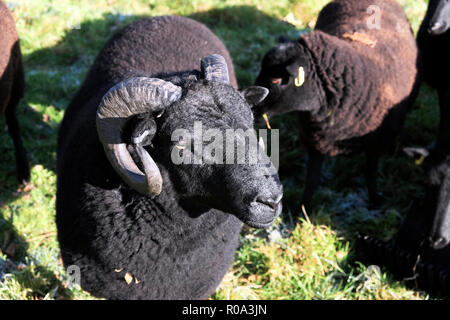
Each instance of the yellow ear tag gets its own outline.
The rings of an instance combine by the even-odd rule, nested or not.
[[[271,130],[271,128],[268,117],[266,113],[265,113],[262,115],[266,123],[268,129]]]
[[[305,81],[305,72],[303,67],[299,67],[298,72],[298,76],[299,77],[295,78],[295,86],[299,87],[303,85]]]
[[[423,163],[425,159],[425,156],[423,155],[421,155],[421,157],[415,161],[415,163],[417,166],[421,166]]]

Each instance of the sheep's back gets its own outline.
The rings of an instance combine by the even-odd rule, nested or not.
[[[18,37],[15,25],[15,21],[7,7],[4,2],[0,1],[0,76],[2,75],[8,64],[10,60],[11,56],[11,52],[14,45],[18,40]]]
[[[94,121],[96,109],[102,97],[112,86],[128,78],[186,71],[199,70],[202,58],[210,54],[221,54],[225,59],[228,66],[230,81],[233,86],[237,88],[237,82],[232,61],[227,49],[218,37],[204,25],[190,18],[175,16],[162,16],[140,19],[126,26],[120,30],[108,41],[95,60],[85,80],[67,108],[59,134],[58,146],[62,146],[70,138],[69,127],[74,127],[74,120],[84,127],[81,131],[89,130],[91,134],[96,134]],[[72,137],[77,137],[76,132]],[[66,122],[71,124],[66,126]]]
[[[336,0],[323,9],[316,24],[316,29],[335,36],[348,42],[359,55],[364,58],[374,67],[370,69],[372,77],[383,83],[379,89],[382,96],[387,98],[386,105],[387,109],[405,99],[410,94],[417,76],[418,49],[408,20],[401,6],[395,0]],[[370,19],[375,13],[367,8],[380,7],[380,28],[373,28]]]
[[[98,90],[100,86],[108,83],[115,84],[127,78],[138,76],[149,76],[161,73],[170,73],[195,70],[199,70],[201,59],[206,56],[214,53],[221,54],[227,62],[230,76],[230,80],[234,87],[238,87],[231,58],[226,48],[219,38],[204,25],[189,18],[177,16],[159,16],[161,17],[146,18],[133,22],[117,32],[108,42],[99,54],[94,63],[79,93],[75,99],[87,91]]]

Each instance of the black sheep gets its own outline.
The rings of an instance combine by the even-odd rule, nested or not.
[[[409,241],[412,233],[409,229],[415,223],[418,228],[422,228],[422,233],[432,248],[441,249],[450,243],[450,78],[448,74],[450,67],[448,60],[450,52],[450,2],[446,1],[430,0],[427,12],[419,30],[417,38],[418,45],[422,56],[424,81],[437,91],[440,105],[440,121],[438,133],[435,145],[429,150],[422,148],[405,148],[406,153],[415,157],[426,157],[424,164],[426,175],[426,196],[423,202],[422,210],[416,210],[414,214],[410,214],[400,233],[399,239],[409,239],[403,242],[404,247],[410,242],[410,246],[414,248],[414,241]]]
[[[367,155],[365,172],[371,204],[379,202],[376,185],[377,168],[380,154],[393,147],[395,138],[399,134],[408,111],[417,96],[420,79],[418,52],[415,40],[408,21],[400,5],[393,0],[335,0],[324,7],[320,13],[314,31],[305,35],[294,41],[284,41],[269,51],[263,58],[261,70],[255,83],[270,89],[270,94],[260,105],[255,114],[256,118],[266,114],[270,116],[293,111],[298,116],[301,137],[307,147],[309,156],[307,181],[302,203],[309,208],[314,192],[319,184],[322,163],[325,155],[334,156],[363,152]],[[378,20],[380,25],[372,24]]]
[[[188,152],[193,144],[199,146],[192,129],[199,121],[205,130],[211,128],[223,133],[228,129],[253,130],[253,115],[249,105],[257,103],[267,95],[267,88],[251,87],[239,92],[228,52],[219,39],[203,25],[190,19],[176,16],[163,16],[136,21],[116,33],[98,55],[83,85],[68,107],[59,134],[57,173],[57,228],[63,261],[66,266],[75,265],[80,268],[81,286],[92,294],[113,299],[203,299],[212,294],[231,265],[243,222],[254,227],[267,227],[281,213],[282,188],[275,173],[266,171],[273,165],[255,164],[174,164],[173,154]],[[194,136],[194,140],[173,138],[176,129],[184,129]],[[216,156],[222,153],[215,149]]]
[[[426,15],[419,30],[417,38],[417,42],[422,56],[424,81],[437,91],[440,105],[440,121],[438,135],[435,147],[430,160],[439,163],[450,151],[450,131],[447,126],[450,122],[450,100],[448,96],[450,89],[450,78],[447,73],[450,72],[450,63],[449,59],[450,53],[450,1],[430,0]]]
[[[16,171],[17,177],[20,183],[28,182],[30,176],[30,171],[26,152],[22,142],[19,125],[16,115],[16,109],[20,100],[24,96],[25,80],[20,45],[14,19],[4,2],[0,1],[0,97],[0,116],[5,114],[6,121],[9,133],[13,141],[15,149],[16,165]]]
[[[391,271],[396,278],[405,282],[405,284],[435,294],[450,296],[450,153],[445,154],[441,151],[441,158],[433,158],[429,151],[422,148],[405,148],[406,153],[415,157],[427,157],[424,165],[427,170],[425,190],[425,196],[412,202],[410,209],[403,220],[398,232],[390,241],[384,242],[369,236],[357,235],[356,247],[364,263],[382,266]]]

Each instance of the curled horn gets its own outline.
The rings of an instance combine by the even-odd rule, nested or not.
[[[220,81],[226,83],[230,83],[227,64],[224,58],[220,55],[216,54],[212,54],[205,57],[201,60],[201,70],[203,77],[207,80],[211,80]]]
[[[141,78],[133,78],[119,83],[110,89],[104,96],[97,110],[96,121],[97,130],[100,140],[103,145],[107,157],[114,169],[125,182],[136,191],[144,195],[151,196],[158,195],[162,189],[162,179],[161,174],[155,162],[142,145],[136,144],[136,150],[144,169],[144,174],[136,165],[127,149],[127,146],[122,137],[122,132],[125,125],[131,116],[142,113],[162,111],[167,106],[180,99],[182,92],[181,88],[169,82],[160,79],[140,77]]]

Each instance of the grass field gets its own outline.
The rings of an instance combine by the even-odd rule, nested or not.
[[[8,4],[14,15],[20,37],[26,72],[27,90],[18,110],[25,146],[28,151],[32,169],[30,185],[22,186],[15,181],[14,150],[3,118],[0,122],[0,299],[93,299],[78,287],[69,285],[60,259],[54,219],[56,183],[55,167],[57,132],[66,106],[82,82],[97,53],[116,29],[140,17],[173,14],[192,17],[206,24],[224,41],[233,58],[240,87],[252,84],[258,72],[261,59],[265,52],[274,45],[281,34],[293,38],[311,29],[319,12],[326,0],[290,0],[266,1],[214,0],[194,1],[172,0],[161,1],[153,0],[9,0]],[[300,145],[295,120],[288,115],[273,119],[271,127],[280,128],[280,175],[285,189],[283,214],[269,230],[244,229],[234,264],[212,299],[435,299],[424,293],[407,289],[401,282],[395,281],[387,272],[359,263],[354,246],[353,234],[357,230],[388,240],[396,231],[413,199],[423,196],[422,169],[401,153],[401,146],[427,145],[433,142],[437,128],[438,114],[437,97],[433,91],[424,86],[400,138],[394,155],[383,159],[380,169],[379,187],[385,202],[380,210],[367,209],[365,185],[362,175],[363,157],[327,159],[324,170],[324,183],[314,199],[313,212],[296,225],[292,217],[304,186],[306,152]],[[425,12],[427,0],[400,0],[416,33]]]

